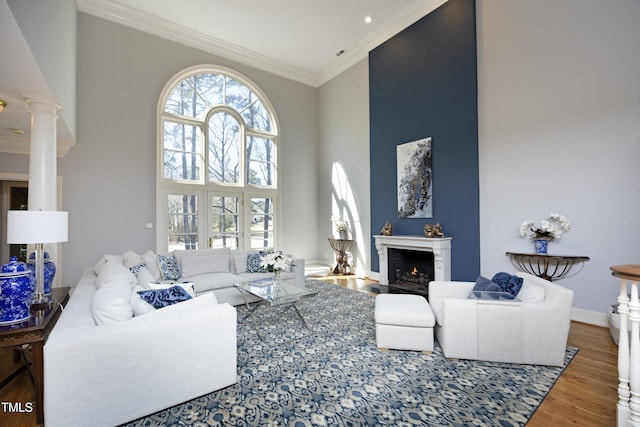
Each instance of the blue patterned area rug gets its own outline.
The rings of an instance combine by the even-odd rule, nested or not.
[[[284,307],[258,308],[254,314],[266,340],[261,340],[251,319],[242,320],[248,312],[244,306],[238,306],[238,382],[234,385],[132,422],[129,426],[424,426],[521,426],[525,425],[565,368],[506,364],[446,359],[437,344],[431,355],[408,351],[379,351],[375,344],[374,313],[374,296],[316,280],[308,280],[307,287],[319,290],[318,296],[304,300],[299,305],[300,311],[314,330],[306,329],[293,309]],[[565,367],[576,354],[577,349],[567,348]]]

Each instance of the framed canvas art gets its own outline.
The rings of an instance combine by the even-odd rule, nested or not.
[[[422,139],[402,144],[397,146],[397,170],[398,218],[429,218],[433,217],[432,194],[432,137]]]

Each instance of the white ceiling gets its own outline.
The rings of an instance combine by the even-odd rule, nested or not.
[[[366,57],[371,50],[440,6],[448,0],[323,0],[316,2],[299,0],[77,0],[78,10],[190,46],[315,87],[320,86]],[[51,92],[5,0],[0,0],[0,45],[4,57],[12,61],[0,61],[0,97],[10,104],[0,116],[0,152],[28,153],[30,115],[24,100],[26,94],[55,98],[55,94]],[[65,124],[58,122],[58,141],[73,141],[72,136]],[[23,135],[14,134],[13,128],[24,131]],[[364,23],[365,16],[372,17],[372,23]]]
[[[316,87],[321,85],[367,56],[369,51],[443,4],[447,0],[323,0],[315,2],[304,0],[78,0],[79,10],[216,54]],[[372,17],[372,23],[364,23],[365,16]]]

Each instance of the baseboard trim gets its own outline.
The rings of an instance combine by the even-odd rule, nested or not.
[[[573,307],[571,315],[571,320],[589,324],[597,326],[608,327],[608,318],[606,313],[602,313]]]

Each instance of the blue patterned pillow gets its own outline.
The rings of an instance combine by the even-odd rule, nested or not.
[[[265,271],[260,265],[263,256],[259,253],[248,253],[247,256],[247,264],[246,273],[256,273]]]
[[[504,272],[500,272],[495,274],[491,280],[499,285],[502,291],[510,294],[514,297],[516,297],[522,286],[523,282],[523,278]]]
[[[173,256],[168,256],[158,255],[158,261],[162,279],[167,280],[178,280],[181,276],[181,270],[180,265],[177,259]]]
[[[478,276],[476,280],[475,285],[469,297],[471,299],[479,299],[483,296],[482,292],[502,292],[502,288],[496,283],[482,276]]]
[[[137,275],[139,272],[141,268],[145,268],[147,267],[145,263],[142,263],[135,266],[129,268],[131,272],[135,275]]]
[[[177,285],[166,289],[159,289],[143,290],[137,292],[143,300],[155,307],[156,309],[172,305],[185,300],[191,299],[191,297],[188,293],[182,286]]]

